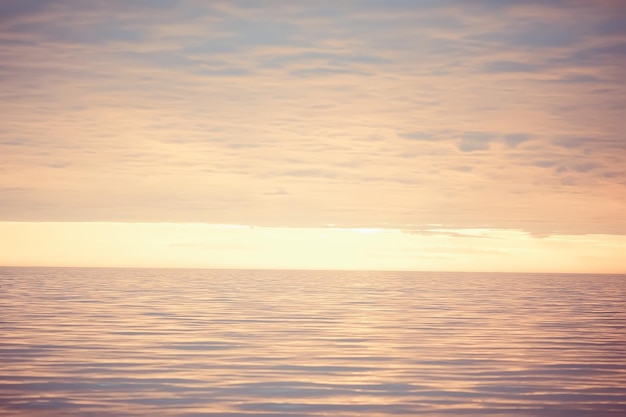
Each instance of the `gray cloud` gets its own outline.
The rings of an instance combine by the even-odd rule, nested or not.
[[[579,27],[572,24],[556,25],[553,22],[520,20],[513,25],[510,29],[484,33],[473,37],[473,39],[484,42],[505,44],[510,47],[519,48],[544,48],[548,49],[574,46],[583,40],[584,36]]]
[[[12,22],[21,18],[39,14],[49,10],[57,4],[63,4],[64,0],[21,0],[19,1],[6,1],[0,2],[0,21]]]
[[[550,168],[555,166],[558,162],[553,160],[538,160],[532,162],[532,165],[543,168]]]
[[[464,134],[461,140],[458,144],[458,148],[463,152],[471,152],[476,151],[485,150],[489,149],[491,142],[495,139],[495,135],[490,133],[478,132],[470,132],[465,134]]]
[[[536,72],[541,68],[538,66],[533,64],[516,61],[493,61],[489,62],[483,66],[482,70],[489,73],[519,73]]]
[[[359,70],[343,68],[321,67],[311,68],[294,70],[289,73],[292,75],[298,77],[321,77],[337,75],[367,75],[367,73],[363,71]]]
[[[312,51],[311,52],[273,56],[265,58],[262,64],[265,67],[273,68],[305,63],[310,65],[318,62],[322,62],[328,66],[347,66],[355,64],[376,65],[387,63],[388,60],[378,56],[369,54],[347,54]]]
[[[511,134],[508,134],[503,137],[504,142],[510,147],[517,147],[518,145],[531,139],[532,136],[526,133],[515,133]]]
[[[561,138],[554,139],[552,143],[560,147],[569,149],[573,149],[585,147],[597,141],[593,138],[585,137],[563,137]]]
[[[580,173],[585,173],[596,169],[600,167],[601,165],[597,163],[591,162],[587,163],[585,163],[576,165],[571,168],[574,170]]]
[[[606,82],[606,80],[602,78],[595,76],[587,74],[569,74],[557,79],[549,80],[552,82],[570,84],[582,84],[595,83]]]

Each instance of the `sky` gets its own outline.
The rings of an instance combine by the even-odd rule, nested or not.
[[[0,265],[120,266],[587,272],[626,272],[626,2],[619,0],[336,0],[332,1],[56,0],[0,0]]]

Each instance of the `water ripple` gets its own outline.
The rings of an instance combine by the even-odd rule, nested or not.
[[[262,416],[269,417],[422,415],[427,416],[537,416],[566,417],[626,416],[626,276],[607,275],[277,271],[244,271],[47,268],[0,268],[0,414],[31,416]]]

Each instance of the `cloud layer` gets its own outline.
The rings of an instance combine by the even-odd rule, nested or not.
[[[438,224],[446,228],[519,229],[536,235],[597,233],[626,234],[626,119],[626,8],[621,1],[359,1],[329,2],[233,1],[137,1],[84,2],[68,0],[0,1],[0,111],[4,118],[0,130],[0,221],[35,221],[196,222],[294,227],[377,227],[418,230]]]

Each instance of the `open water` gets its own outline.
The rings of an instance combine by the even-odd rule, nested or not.
[[[31,268],[0,268],[0,414],[20,416],[355,416],[626,416],[626,276],[606,275],[226,270]]]

